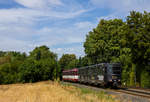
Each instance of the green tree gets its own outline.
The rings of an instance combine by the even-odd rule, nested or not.
[[[149,52],[150,46],[150,27],[149,29],[150,25],[150,13],[145,12],[143,13],[138,12],[134,11],[133,10],[127,18],[127,27],[129,27],[125,30],[127,31],[126,36],[128,40],[131,49],[132,57],[131,55],[133,65],[135,65],[136,66],[134,72],[135,75],[136,73],[136,81],[142,86],[143,86],[141,82],[142,78],[141,80],[141,75],[143,71],[143,69],[144,71],[147,65],[148,67],[148,62],[150,62],[150,52],[149,54],[146,52]],[[150,79],[150,76],[149,77]]]
[[[124,22],[122,20],[118,19],[113,19],[115,20],[101,20],[97,27],[90,32],[89,33],[86,38],[86,40],[84,44],[85,52],[87,55],[91,60],[93,64],[104,62],[111,62],[112,60],[113,59],[119,57],[120,51],[120,43],[119,41],[121,36],[118,34],[120,34],[119,31],[121,29],[118,29],[124,25]]]
[[[34,59],[37,60],[51,58],[57,60],[57,55],[55,53],[51,52],[47,46],[43,45],[44,46],[36,47],[31,53],[30,51],[30,56],[29,57]]]
[[[57,78],[58,76],[59,78],[59,72],[60,70],[57,63],[57,55],[55,53],[51,52],[47,46],[39,46],[41,47],[37,47],[31,52],[30,53],[30,54],[27,60],[21,65],[20,70],[20,81],[25,82],[34,82],[44,80],[49,80],[49,79],[53,80]]]
[[[70,69],[74,67],[76,67],[76,61],[77,59],[75,54],[63,54],[59,61],[60,66],[62,70],[66,69]],[[70,64],[70,65],[69,66],[69,64]]]
[[[85,66],[91,65],[92,64],[91,59],[86,56],[82,57],[79,57],[77,67],[79,68]]]

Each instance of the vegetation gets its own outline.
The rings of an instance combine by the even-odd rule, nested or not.
[[[56,82],[48,81],[44,81],[46,82],[41,82],[29,84],[20,84],[4,85],[0,85],[1,90],[0,91],[0,102],[36,102],[109,102],[116,102],[118,101],[112,98],[112,97],[108,95],[103,92],[95,92],[91,90],[86,89],[82,89],[71,86],[66,85],[62,85]],[[88,92],[85,92],[85,90],[88,90]]]
[[[49,79],[53,80],[58,78],[59,76],[60,68],[57,62],[57,55],[50,51],[48,47],[44,46],[39,46],[41,47],[37,47],[32,51],[31,51],[29,56],[28,57],[25,53],[13,52],[0,52],[1,57],[0,58],[0,77],[0,83],[3,84],[7,84],[21,82],[35,82],[45,80],[49,80]]]
[[[60,67],[63,69],[61,70],[68,69],[78,66],[77,65],[77,59],[75,54],[63,54],[59,61]]]

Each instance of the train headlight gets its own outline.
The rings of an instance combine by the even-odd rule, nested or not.
[[[112,79],[117,79],[117,76],[112,76]]]

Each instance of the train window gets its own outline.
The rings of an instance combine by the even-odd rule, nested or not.
[[[77,70],[76,75],[78,75],[78,71]]]
[[[102,74],[102,70],[101,66],[97,66],[98,74]]]
[[[98,73],[98,67],[96,65],[95,70],[96,76]]]
[[[96,76],[98,72],[96,71],[98,71],[96,65],[94,68],[94,73]]]
[[[84,69],[81,70],[82,75],[84,75]]]
[[[77,74],[75,73],[77,72],[73,71],[73,75]]]
[[[108,67],[108,72],[111,73],[112,73],[112,67]]]
[[[86,74],[89,75],[91,74],[91,68],[86,68],[87,72]]]
[[[76,70],[74,73],[74,75],[77,75],[78,74]]]
[[[121,68],[119,67],[113,67],[113,74],[120,74],[121,72]]]
[[[113,70],[120,70],[120,67],[113,67]]]

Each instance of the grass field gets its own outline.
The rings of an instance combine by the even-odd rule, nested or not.
[[[45,81],[47,82],[43,82],[24,84],[20,84],[4,85],[0,85],[0,102],[116,102],[112,97],[107,95],[103,92],[95,92],[91,90],[82,88],[77,88],[73,86],[67,85],[62,85],[57,82]]]

